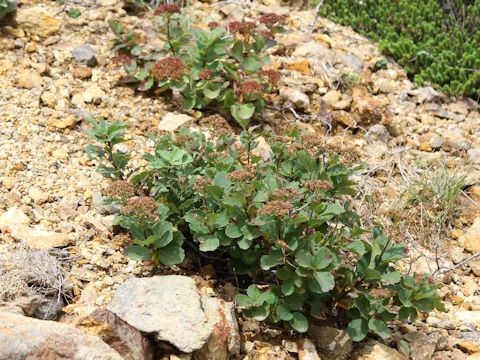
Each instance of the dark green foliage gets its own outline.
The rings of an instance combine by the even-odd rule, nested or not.
[[[12,12],[16,9],[16,4],[18,4],[14,1],[4,0],[0,0],[0,19],[4,18],[6,15]]]
[[[218,259],[215,265],[235,276],[250,277],[252,284],[235,300],[246,316],[275,323],[281,322],[300,333],[307,331],[310,319],[345,318],[350,336],[358,342],[371,332],[387,338],[390,333],[387,323],[393,319],[414,320],[418,313],[444,308],[436,291],[437,285],[423,276],[404,275],[398,271],[398,262],[405,257],[405,246],[391,243],[380,230],[375,229],[371,236],[359,226],[360,218],[352,209],[347,197],[357,193],[350,176],[354,171],[323,150],[318,136],[294,133],[289,137],[272,137],[269,142],[270,150],[258,151],[258,135],[251,130],[243,133],[239,137],[224,135],[214,140],[208,140],[203,133],[182,129],[179,133],[163,135],[158,139],[153,153],[145,155],[148,165],[132,174],[127,181],[114,183],[116,188],[109,192],[110,200],[122,205],[122,212],[115,221],[132,234],[135,243],[124,250],[138,261],[150,259],[158,264],[169,265],[181,263],[184,258],[183,244],[210,259]],[[92,148],[101,161],[99,169],[106,176],[124,174],[124,168],[111,163],[114,145],[122,141],[123,124],[99,121],[90,134],[103,145]]]
[[[466,95],[478,100],[480,96],[480,0],[467,1],[463,0],[444,1],[436,0],[362,0],[326,0],[321,9],[321,14],[346,25],[351,25],[354,29],[378,42],[385,53],[392,56],[400,64],[405,67],[407,74],[420,84],[431,82],[438,85],[445,93],[455,95]]]

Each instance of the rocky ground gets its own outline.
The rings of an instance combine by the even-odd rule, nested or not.
[[[409,243],[412,268],[433,273],[445,286],[440,290],[449,312],[434,313],[411,324],[393,324],[395,335],[389,342],[373,339],[353,345],[343,330],[314,326],[307,337],[298,337],[252,321],[236,320],[234,304],[214,296],[218,290],[207,272],[193,277],[185,268],[174,267],[168,276],[149,277],[150,285],[128,278],[150,275],[156,270],[128,258],[122,252],[124,238],[112,234],[112,210],[102,204],[101,191],[106,185],[85,152],[89,114],[131,123],[129,148],[136,157],[152,146],[147,134],[180,125],[183,119],[168,99],[144,97],[119,84],[122,72],[112,61],[111,45],[113,36],[107,25],[110,19],[142,29],[147,39],[155,40],[150,16],[140,17],[128,14],[118,0],[101,0],[83,8],[81,16],[72,20],[57,3],[31,0],[21,2],[14,24],[3,25],[0,41],[0,185],[0,299],[6,305],[0,312],[0,358],[38,358],[38,354],[29,353],[36,342],[39,353],[51,346],[57,349],[52,358],[145,359],[155,358],[174,359],[320,359],[480,359],[480,259],[469,259],[480,251],[480,122],[477,103],[471,100],[449,98],[429,87],[415,87],[396,64],[389,60],[386,69],[372,71],[382,56],[377,47],[351,30],[319,17],[313,28],[314,12],[281,6],[274,0],[244,4],[240,1],[217,6],[197,2],[193,12],[202,22],[239,20],[270,12],[288,15],[288,33],[281,35],[272,57],[274,66],[284,75],[274,107],[268,110],[269,126],[290,123],[325,135],[326,145],[336,149],[346,161],[361,160],[367,166],[357,177],[361,191],[356,203],[367,224],[374,219],[389,227],[397,240]],[[454,213],[433,243],[420,238],[423,214],[412,212],[396,229],[389,214],[398,208],[405,190],[420,176],[434,177],[440,171],[465,177]],[[161,314],[154,327],[144,318],[149,306],[177,306],[181,318],[171,319]],[[46,319],[60,319],[56,323],[27,318],[20,314]],[[225,298],[236,289],[222,288]],[[186,324],[180,335],[174,331],[179,325]],[[145,297],[146,287],[158,289]],[[66,294],[67,305],[59,294]]]

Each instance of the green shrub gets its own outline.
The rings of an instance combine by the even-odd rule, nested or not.
[[[359,217],[352,209],[348,196],[357,193],[350,176],[354,171],[322,149],[320,138],[315,135],[294,133],[287,137],[269,137],[269,150],[259,151],[257,136],[251,129],[237,137],[229,133],[209,141],[201,131],[193,132],[183,128],[179,133],[163,135],[158,139],[153,153],[145,155],[148,165],[127,176],[125,154],[115,163],[118,152],[112,147],[123,141],[124,124],[94,121],[90,134],[101,143],[88,151],[99,160],[101,173],[114,180],[105,195],[112,201],[122,206],[121,214],[116,217],[115,223],[128,230],[135,240],[124,250],[136,260],[152,259],[157,264],[169,265],[182,263],[185,255],[183,247],[187,245],[203,256],[206,252],[218,271],[247,279],[250,285],[236,300],[246,316],[275,323],[280,322],[299,332],[307,331],[310,319],[343,318],[352,339],[359,341],[371,332],[387,338],[390,333],[387,322],[396,318],[414,320],[418,313],[444,308],[436,292],[437,286],[426,277],[415,275],[402,275],[397,265],[405,255],[405,246],[392,243],[379,229],[374,229],[371,238],[359,225]]]
[[[209,29],[193,28],[186,17],[181,14],[179,5],[174,4],[165,4],[156,9],[159,33],[165,41],[165,48],[158,51],[146,52],[140,42],[140,36],[135,32],[124,34],[121,26],[116,22],[109,23],[117,36],[114,49],[118,53],[117,61],[124,64],[130,81],[138,84],[138,89],[144,91],[155,89],[157,93],[169,90],[180,92],[182,109],[187,110],[197,109],[205,111],[213,109],[221,112],[226,116],[230,115],[245,129],[253,115],[265,106],[267,94],[273,90],[280,77],[278,72],[272,70],[262,71],[263,67],[268,63],[269,59],[265,52],[275,44],[273,38],[276,33],[283,31],[281,26],[285,20],[283,16],[268,14],[261,17],[258,22],[231,22],[225,28],[217,23],[208,23]]]
[[[448,94],[469,96],[478,100],[480,96],[480,0],[467,1],[463,0],[448,1],[432,0],[413,1],[409,0],[394,1],[390,0],[326,0],[321,9],[321,14],[345,25],[351,25],[353,29],[379,42],[382,51],[394,58],[419,85],[431,81]]]
[[[0,0],[0,19],[4,18],[6,15],[16,10],[16,2],[12,1],[4,0]]]

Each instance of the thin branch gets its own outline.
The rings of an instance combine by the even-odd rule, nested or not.
[[[465,259],[459,263],[454,266],[450,268],[445,268],[442,270],[440,269],[435,272],[434,275],[437,274],[443,274],[457,269],[461,267],[471,261],[475,259],[480,258],[480,251],[475,254]]]

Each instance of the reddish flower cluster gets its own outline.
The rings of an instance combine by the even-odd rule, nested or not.
[[[210,22],[207,24],[210,29],[213,29],[218,27],[221,25],[217,22],[213,21],[214,22]]]
[[[269,28],[275,26],[280,25],[284,25],[286,22],[286,17],[284,16],[273,13],[269,13],[262,16],[259,20],[260,23],[263,24]]]
[[[153,197],[145,196],[139,196],[130,198],[122,209],[122,213],[127,215],[134,216],[147,219],[154,220],[158,217],[157,211],[158,205]]]
[[[329,190],[333,189],[333,185],[331,182],[324,180],[307,180],[304,185],[307,189],[311,191],[318,190]]]
[[[244,170],[240,169],[241,170],[235,170],[228,174],[227,173],[227,177],[229,180],[236,181],[253,180],[256,176],[252,171],[248,170]]]
[[[280,73],[278,71],[272,70],[264,70],[266,71],[261,71],[259,74],[259,76],[265,79],[272,85],[276,85],[280,79],[281,77]]]
[[[113,60],[114,63],[120,65],[126,65],[131,63],[132,57],[126,54],[120,54],[116,56],[115,56]]]
[[[267,203],[260,208],[258,212],[260,214],[280,217],[281,218],[288,216],[290,212],[293,208],[293,205],[290,203],[285,201],[275,200],[276,201],[271,201]]]
[[[228,25],[228,30],[232,33],[239,33],[243,35],[249,34],[252,30],[256,28],[256,24],[253,22],[243,22],[233,21],[235,22],[230,22]]]
[[[179,58],[173,57],[163,59],[159,60],[153,65],[152,72],[153,76],[157,79],[164,79],[166,78],[175,80],[181,77],[185,68],[185,64]]]
[[[169,14],[178,13],[180,12],[180,6],[177,4],[164,4],[156,9],[154,13],[156,15],[164,14],[165,13]]]
[[[213,74],[213,71],[211,70],[203,70],[201,73],[200,71],[199,78],[202,80],[210,79]]]
[[[254,80],[249,80],[251,81],[246,81],[242,83],[240,83],[237,89],[237,96],[245,95],[249,96],[254,94],[263,92],[264,88],[258,81]]]

